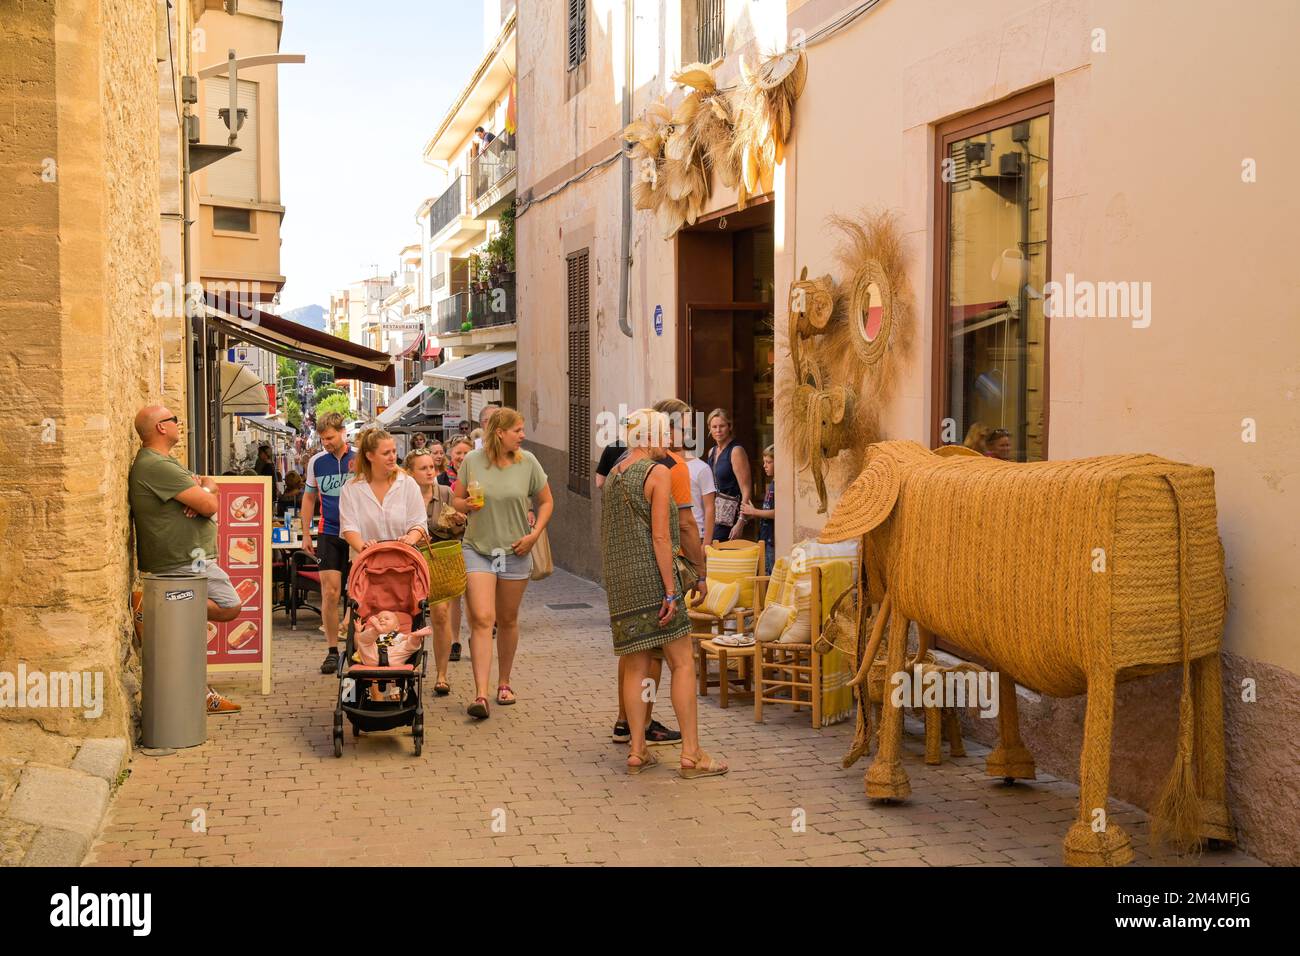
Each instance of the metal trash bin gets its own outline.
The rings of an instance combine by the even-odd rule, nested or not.
[[[206,642],[207,618],[207,578],[204,574],[181,573],[146,573],[141,575],[143,583],[142,696],[142,745],[147,748],[184,748],[200,745],[206,741],[206,707],[207,665]]]

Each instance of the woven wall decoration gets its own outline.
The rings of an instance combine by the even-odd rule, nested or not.
[[[711,174],[716,172],[723,186],[738,190],[737,206],[743,210],[752,194],[771,191],[775,166],[781,162],[793,128],[794,105],[806,81],[806,55],[800,51],[789,51],[764,58],[752,70],[742,56],[740,84],[728,91],[717,87],[714,71],[706,64],[692,63],[673,75],[673,82],[687,91],[675,108],[668,104],[666,95],[650,105],[642,117],[632,122],[621,132],[633,164],[633,205],[638,209],[655,211],[665,239],[697,221],[711,193]]]
[[[835,255],[847,281],[839,286],[829,274],[810,280],[806,266],[790,287],[788,340],[794,376],[784,379],[777,398],[789,446],[794,450],[796,470],[811,471],[820,514],[828,510],[831,473],[839,466],[839,481],[848,481],[860,471],[866,447],[880,438],[879,417],[892,398],[899,366],[910,348],[913,331],[913,308],[906,281],[903,237],[893,214],[881,211],[852,218],[834,216],[828,221],[843,237]],[[839,388],[848,395],[846,402],[833,393]]]
[[[1213,470],[1146,455],[1122,455],[1061,462],[1017,463],[961,454],[938,455],[913,442],[890,441],[871,445],[862,474],[844,493],[820,537],[829,543],[861,536],[870,603],[880,603],[870,644],[885,642],[888,674],[904,668],[908,622],[916,621],[924,647],[935,634],[999,671],[999,745],[986,760],[989,775],[1010,779],[1035,777],[1034,761],[1019,737],[1015,684],[1052,696],[1088,695],[1081,760],[1079,816],[1064,839],[1064,862],[1073,865],[1120,865],[1133,859],[1129,836],[1106,818],[1115,684],[1177,665],[1183,673],[1175,763],[1151,812],[1153,837],[1189,850],[1204,840],[1232,841],[1235,835],[1226,802],[1220,647],[1227,595],[1223,551],[1218,539]],[[911,792],[901,761],[902,710],[889,706],[883,713],[878,754],[866,773],[866,793],[874,799],[901,799]]]

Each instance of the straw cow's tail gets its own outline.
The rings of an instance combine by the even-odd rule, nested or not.
[[[1181,476],[1169,473],[1165,477],[1173,493],[1179,530],[1178,538],[1179,554],[1178,566],[1179,600],[1182,647],[1183,684],[1180,699],[1175,762],[1151,811],[1151,837],[1153,843],[1167,842],[1181,852],[1190,852],[1198,847],[1202,821],[1198,789],[1195,778],[1194,755],[1194,714],[1191,675],[1190,643],[1191,637],[1191,596],[1188,569],[1188,528],[1180,486]]]

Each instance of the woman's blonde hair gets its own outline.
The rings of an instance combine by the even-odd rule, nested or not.
[[[487,457],[489,467],[493,466],[499,458],[505,456],[501,437],[501,433],[514,428],[524,421],[523,416],[513,408],[502,407],[495,410],[488,420],[487,428],[483,438],[483,447]],[[513,452],[508,457],[512,464],[519,460],[519,452]]]
[[[970,427],[963,442],[964,446],[983,453],[987,452],[986,439],[991,430],[991,427],[980,422],[975,422]]]
[[[405,471],[414,477],[414,464],[415,460],[423,457],[433,458],[432,452],[425,448],[412,451],[408,454],[404,460],[402,466]],[[435,474],[437,473],[435,464]]]
[[[375,452],[380,444],[386,440],[393,440],[393,436],[383,428],[370,428],[361,433],[358,439],[357,450],[354,460],[356,474],[354,480],[369,482],[372,478],[372,466],[366,454]]]
[[[711,426],[712,421],[716,418],[720,417],[726,422],[729,427],[733,426],[733,421],[726,410],[719,407],[710,412],[706,420],[706,427]]]
[[[630,413],[626,420],[626,442],[628,448],[645,448],[653,459],[664,458],[671,443],[671,422],[667,414],[651,408],[643,408]]]

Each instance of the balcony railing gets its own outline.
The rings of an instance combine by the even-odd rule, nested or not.
[[[430,210],[430,236],[436,235],[453,220],[464,213],[465,209],[464,197],[465,176],[461,175],[455,178],[444,193],[436,200]]]
[[[485,195],[490,189],[513,173],[516,168],[517,154],[514,135],[503,132],[489,143],[471,162],[471,183],[473,202]]]
[[[438,335],[458,334],[467,320],[472,323],[472,330],[510,324],[516,322],[515,303],[515,283],[513,275],[507,275],[493,288],[485,292],[463,292],[445,299],[438,304]]]

